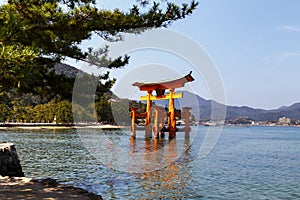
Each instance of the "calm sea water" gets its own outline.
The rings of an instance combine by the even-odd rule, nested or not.
[[[52,177],[63,183],[74,185],[102,195],[106,199],[300,199],[300,128],[286,127],[255,127],[243,128],[225,127],[215,147],[207,157],[200,159],[198,155],[199,144],[196,142],[192,143],[190,139],[178,134],[175,146],[170,146],[170,141],[166,138],[158,141],[139,139],[132,143],[127,132],[114,130],[106,131],[101,131],[93,129],[67,130],[42,130],[0,131],[0,141],[15,142],[23,169],[27,177],[39,178]],[[169,151],[176,151],[191,145],[175,162],[161,169],[144,173],[128,173],[113,169],[99,161],[97,155],[91,155],[80,137],[85,134],[92,135],[91,143],[101,140],[104,135],[112,140],[114,145],[131,152],[140,152],[145,153],[165,148]],[[201,141],[206,133],[206,127],[198,127],[196,140]],[[118,161],[122,163],[121,155],[115,155]],[[150,163],[155,158],[147,157]]]

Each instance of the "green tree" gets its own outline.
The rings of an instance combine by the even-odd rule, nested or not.
[[[32,107],[29,106],[15,105],[14,104],[13,109],[11,112],[11,116],[10,120],[16,122],[32,122]]]
[[[4,104],[0,104],[0,122],[4,122],[8,120],[10,115],[9,107],[8,106]]]
[[[58,82],[63,82],[70,83],[71,80],[65,79],[61,77],[57,77],[53,70],[54,64],[63,60],[68,57],[93,63],[94,64],[102,64],[106,62],[108,68],[117,68],[123,66],[128,63],[128,57],[120,57],[113,61],[102,59],[101,55],[105,55],[105,50],[97,51],[91,54],[91,49],[88,51],[81,49],[80,45],[82,41],[90,39],[92,35],[97,35],[106,40],[110,40],[114,41],[120,39],[120,33],[139,33],[143,30],[167,26],[172,22],[183,18],[192,13],[198,3],[193,1],[189,4],[183,4],[179,6],[173,3],[166,1],[160,1],[165,3],[160,4],[158,1],[138,1],[129,11],[122,11],[119,9],[109,10],[97,8],[94,0],[8,0],[8,3],[0,6],[0,95],[4,96],[4,92],[14,89],[20,93],[29,91],[40,95],[47,100],[56,96],[56,94],[62,95],[62,99],[70,98],[70,94],[65,92],[65,87],[56,87]],[[98,77],[110,82],[114,81],[109,79],[108,74],[103,77]],[[110,89],[111,84],[101,85],[106,90]]]
[[[33,114],[33,121],[35,122],[44,123],[53,121],[53,117],[52,120],[48,120],[47,117],[47,116],[49,112],[49,110],[47,108],[46,104],[41,104],[39,105],[38,105],[34,107],[32,112]]]
[[[93,114],[93,113],[88,110],[77,104],[72,103],[74,104],[72,104],[73,113],[73,117],[75,122],[95,122],[96,120],[96,119]]]
[[[62,101],[58,103],[57,102],[56,115],[56,121],[59,123],[72,123],[73,121],[72,105],[70,101],[64,100],[66,101]]]
[[[129,113],[129,103],[128,99],[121,99],[115,102],[112,102],[112,111],[115,122],[119,125],[130,125],[131,121],[131,119]]]
[[[113,120],[112,110],[111,107],[111,103],[104,98],[100,99],[95,103],[95,112],[98,122],[111,123],[115,122]]]
[[[130,101],[130,107],[136,108],[138,110],[135,110],[139,113],[143,113],[147,111],[146,110],[147,104],[140,101],[136,102],[138,101]]]
[[[53,101],[50,102],[46,104],[45,105],[45,112],[46,110],[45,117],[45,122],[49,123],[53,122],[56,114],[56,103]]]
[[[33,117],[32,117],[33,122],[46,123],[50,123],[54,121],[54,117],[56,113],[56,103],[52,101],[46,104],[40,104],[36,106],[32,109],[32,113]]]

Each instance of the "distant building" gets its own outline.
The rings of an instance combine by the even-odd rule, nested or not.
[[[290,124],[291,122],[291,118],[281,117],[283,118],[279,118],[278,123],[278,124],[282,125],[286,124]]]

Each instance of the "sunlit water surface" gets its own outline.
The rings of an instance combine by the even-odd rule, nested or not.
[[[284,127],[225,127],[215,147],[207,157],[200,159],[198,156],[199,146],[202,142],[208,127],[193,127],[193,133],[197,133],[194,141],[193,134],[188,138],[184,133],[178,133],[174,144],[166,137],[157,141],[138,138],[137,140],[132,141],[128,132],[120,130],[74,129],[66,130],[24,130],[20,131],[12,130],[0,130],[0,141],[14,142],[26,176],[36,178],[52,177],[63,183],[77,186],[102,195],[104,199],[300,199],[300,128]],[[103,138],[109,139],[114,145],[128,153],[144,153],[145,157],[141,160],[148,160],[150,164],[155,158],[151,158],[148,153],[164,149],[168,152],[167,156],[171,156],[170,152],[180,156],[175,162],[155,171],[142,173],[126,172],[122,172],[102,163],[101,154],[92,155],[88,150],[87,140],[81,142],[82,135],[92,135],[91,144],[95,145]],[[123,155],[114,154],[120,165],[127,165],[128,161],[120,159]],[[175,153],[181,151],[183,155]]]

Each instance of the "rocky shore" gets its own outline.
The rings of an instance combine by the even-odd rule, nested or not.
[[[7,177],[9,176],[4,177],[0,176],[0,200],[19,199],[31,199],[41,200],[39,199],[68,200],[76,199],[85,200],[102,200],[102,196],[90,193],[83,189],[72,187],[74,186],[62,185],[58,184],[55,180],[51,179],[46,179],[39,181],[34,180],[29,178],[21,177]]]
[[[17,151],[13,143],[0,143],[0,200],[17,199],[52,199],[58,200],[65,199],[63,200],[76,199],[88,199],[101,200],[102,198],[101,196],[89,192],[83,189],[72,187],[74,186],[63,185],[59,184],[56,180],[48,178],[43,180],[38,181],[33,179],[24,177],[21,164],[17,154]]]

